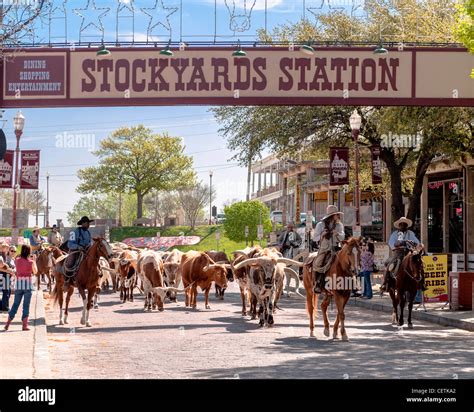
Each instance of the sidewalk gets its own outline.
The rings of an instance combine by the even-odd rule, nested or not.
[[[412,313],[412,319],[419,320],[439,324],[439,325],[452,327],[470,331],[474,331],[474,311],[451,311],[448,304],[444,308],[444,302],[440,303],[425,303],[426,312],[422,305],[415,304]],[[374,292],[373,298],[369,300],[365,299],[351,297],[348,304],[357,306],[373,310],[386,312],[391,314],[393,309],[391,299],[387,293],[382,297],[379,296],[379,292]],[[407,314],[407,305],[405,308],[405,322]]]
[[[7,313],[0,313],[0,379],[45,379],[50,378],[50,366],[44,305],[43,293],[34,291],[31,301],[29,326],[31,331],[21,331],[21,307],[10,328],[6,333],[3,328],[7,318]],[[9,303],[13,304],[13,295]]]

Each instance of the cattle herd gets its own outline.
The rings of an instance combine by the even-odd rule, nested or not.
[[[137,249],[122,243],[112,243],[114,257],[108,261],[102,257],[99,262],[99,283],[96,291],[112,288],[113,292],[119,292],[121,302],[133,301],[136,288],[145,296],[144,310],[164,311],[166,301],[177,301],[179,294],[184,294],[185,307],[197,308],[198,287],[204,292],[205,308],[209,310],[209,295],[212,285],[215,285],[216,297],[222,300],[228,283],[234,281],[239,285],[242,304],[242,315],[250,314],[251,318],[259,320],[259,326],[271,326],[274,322],[274,314],[284,287],[284,279],[295,279],[299,285],[301,262],[285,258],[274,248],[249,247],[232,253],[234,259],[229,259],[224,252],[210,251],[206,252],[192,251],[184,253],[176,249],[165,252]],[[93,306],[98,307],[97,298]]]

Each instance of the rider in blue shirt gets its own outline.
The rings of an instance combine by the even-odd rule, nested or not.
[[[83,216],[77,223],[78,226],[74,231],[70,232],[69,239],[67,243],[67,246],[70,252],[66,260],[65,265],[67,270],[70,268],[74,268],[77,259],[82,253],[70,253],[79,250],[86,250],[90,246],[92,242],[92,238],[89,229],[90,223],[95,220],[90,220],[87,216]]]

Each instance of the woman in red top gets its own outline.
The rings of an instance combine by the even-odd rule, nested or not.
[[[34,257],[30,260],[31,248],[27,245],[22,245],[21,250],[20,257],[17,258],[15,262],[16,270],[16,282],[14,302],[12,307],[8,315],[8,319],[4,329],[7,331],[16,314],[23,298],[23,311],[22,316],[23,330],[29,330],[28,325],[29,309],[31,300],[33,284],[31,275],[36,274],[37,271]]]

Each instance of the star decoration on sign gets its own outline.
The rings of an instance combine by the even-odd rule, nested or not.
[[[146,8],[141,8],[141,11],[150,17],[150,21],[148,27],[147,34],[147,38],[151,37],[153,32],[156,27],[161,26],[165,29],[171,34],[171,25],[169,19],[169,17],[177,11],[179,7],[169,7],[165,6],[163,0],[155,0],[154,7]]]
[[[118,3],[117,14],[121,14],[121,13],[125,14],[127,10],[131,13],[133,14],[134,12],[134,0],[117,0]]]
[[[101,32],[104,33],[104,27],[101,19],[111,11],[109,7],[98,8],[95,0],[88,0],[85,8],[79,9],[73,9],[73,12],[80,17],[82,17],[82,20],[80,30],[80,34],[90,27],[94,27]]]
[[[58,16],[56,15],[61,15],[61,17],[66,17],[67,13],[67,1],[69,0],[64,0],[57,2],[53,0],[51,0],[48,5],[49,12],[50,18],[53,18]],[[60,3],[61,4],[56,4],[56,3]]]

